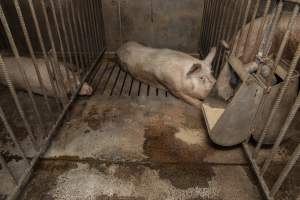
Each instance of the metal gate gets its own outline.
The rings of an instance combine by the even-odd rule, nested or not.
[[[214,70],[215,76],[219,78],[220,73],[227,62],[230,56],[236,56],[244,66],[250,62],[255,62],[258,66],[255,76],[262,80],[266,95],[270,90],[272,83],[272,78],[282,60],[284,51],[291,36],[291,30],[295,25],[296,19],[299,14],[299,0],[281,0],[277,1],[265,0],[241,0],[243,1],[227,0],[222,1],[214,0],[206,0],[205,3],[200,41],[200,55],[206,55],[211,47],[218,46],[218,53],[213,66]],[[271,169],[274,164],[274,156],[277,154],[290,126],[296,115],[300,105],[300,93],[291,108],[273,144],[267,157],[265,158],[261,156],[261,151],[265,140],[270,133],[270,128],[274,122],[275,114],[278,110],[280,104],[289,90],[289,85],[295,75],[300,55],[300,43],[298,42],[289,64],[287,64],[287,70],[283,77],[282,83],[277,96],[269,112],[270,113],[256,142],[258,143],[250,142],[250,138],[242,144],[245,154],[249,160],[263,192],[267,199],[276,199],[276,195],[300,156],[300,146],[299,142],[287,161],[281,172],[276,175],[276,180],[271,184],[267,184],[265,175],[267,171]],[[270,59],[269,53],[275,36],[275,32],[281,16],[284,10],[288,10],[290,14],[288,20],[287,28],[283,33],[282,39],[278,42],[279,46],[278,50],[275,54],[274,59]],[[269,66],[270,72],[268,76],[264,78],[260,78],[263,65]],[[255,132],[256,122],[253,122],[251,132]],[[255,40],[251,39],[251,34],[256,31],[256,35]]]
[[[1,150],[0,157],[1,169],[6,171],[15,187],[8,199],[16,199],[20,191],[29,178],[32,173],[33,169],[39,158],[46,150],[49,145],[51,140],[84,83],[93,70],[104,53],[105,47],[104,32],[102,10],[102,5],[100,0],[27,0],[23,1],[15,0],[0,0],[0,24],[1,36],[0,71],[6,81],[12,100],[11,104],[14,104],[20,117],[19,123],[24,124],[26,135],[30,140],[30,147],[33,153],[29,156],[24,149],[24,146],[18,136],[19,132],[11,125],[6,108],[0,105],[0,124],[3,128],[2,132],[7,134],[18,152],[24,164],[24,168],[22,174],[17,175],[14,169],[9,165]],[[9,69],[5,60],[8,55],[14,59],[28,96],[29,103],[25,105],[20,97],[10,76]],[[26,66],[23,62],[25,57],[31,60],[35,70],[34,76],[38,77],[39,86],[43,100],[37,104],[37,97],[34,93],[29,80],[33,77],[28,77]],[[52,98],[46,91],[45,82],[46,76],[51,82],[51,89],[54,94]],[[42,64],[46,66],[47,71],[41,71]],[[64,66],[73,66],[68,69]],[[7,98],[4,94],[1,98]]]

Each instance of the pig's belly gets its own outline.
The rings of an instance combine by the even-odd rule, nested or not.
[[[159,78],[153,70],[148,70],[150,69],[146,66],[142,64],[138,64],[138,65],[133,67],[129,66],[128,67],[128,72],[136,79],[144,83],[160,89],[166,90],[166,86],[165,88],[161,83],[161,81]],[[156,66],[152,66],[151,69],[158,67]]]

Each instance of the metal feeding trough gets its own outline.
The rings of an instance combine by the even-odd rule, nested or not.
[[[268,89],[265,79],[261,76],[255,73],[253,74],[248,73],[243,66],[243,64],[236,56],[230,56],[227,63],[233,69],[240,79],[241,83],[231,101],[228,103],[222,100],[215,98],[207,98],[202,107],[208,131],[209,136],[214,143],[225,147],[232,146],[242,143],[252,135],[257,142],[261,134],[270,114],[270,109],[273,105],[275,101],[283,82],[277,81],[279,82]],[[290,109],[297,96],[298,80],[298,74],[295,73],[289,85],[289,89],[275,114],[272,124],[265,139],[264,144],[270,144],[274,143],[282,125],[287,116]],[[277,67],[275,74],[278,80],[284,80],[287,74],[287,68],[282,64]]]

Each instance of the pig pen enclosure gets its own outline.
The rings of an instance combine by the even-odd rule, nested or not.
[[[300,39],[299,0],[183,0],[21,0],[0,0],[0,166],[0,199],[199,199],[217,200],[250,199],[279,199],[300,200],[300,164],[298,160],[300,155],[299,76]],[[175,97],[168,91],[156,88],[137,80],[119,67],[115,53],[122,43],[133,40],[158,48],[169,48],[185,52],[201,59],[207,55],[211,47],[216,46],[218,51],[213,64],[213,73],[217,81],[216,88],[203,103],[202,110],[196,109]],[[279,35],[277,30],[286,15],[287,19]]]

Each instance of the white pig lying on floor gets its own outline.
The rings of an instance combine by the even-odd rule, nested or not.
[[[204,61],[200,60],[186,54],[176,51],[168,49],[156,49],[144,46],[135,42],[128,42],[121,47],[117,52],[117,55],[122,69],[129,72],[131,74],[137,79],[145,83],[155,87],[168,90],[174,95],[199,108],[200,108],[202,99],[206,98],[212,89],[216,81],[211,73],[211,64],[216,54],[216,50],[214,47]]]
[[[3,60],[7,68],[9,76],[12,82],[16,89],[26,90],[25,84],[23,81],[22,76],[19,71],[17,61],[15,57],[3,57]],[[43,92],[31,58],[21,57],[20,60],[23,68],[27,76],[30,85],[33,92],[39,94],[43,94]],[[55,92],[53,90],[48,73],[44,59],[37,59],[37,63],[42,79],[42,81],[46,90],[46,94],[49,96],[55,96]],[[67,80],[67,76],[65,70],[66,68],[63,63],[59,63],[62,72],[63,80],[67,93],[71,93],[71,89],[72,87]],[[84,95],[92,95],[93,91],[92,87],[88,83],[84,83],[78,95],[86,96]],[[71,81],[74,85],[74,78],[75,78],[77,86],[80,84],[79,79],[76,74],[74,77],[69,69],[67,69],[69,72]],[[7,85],[7,83],[5,79],[1,67],[0,69],[0,83]]]

